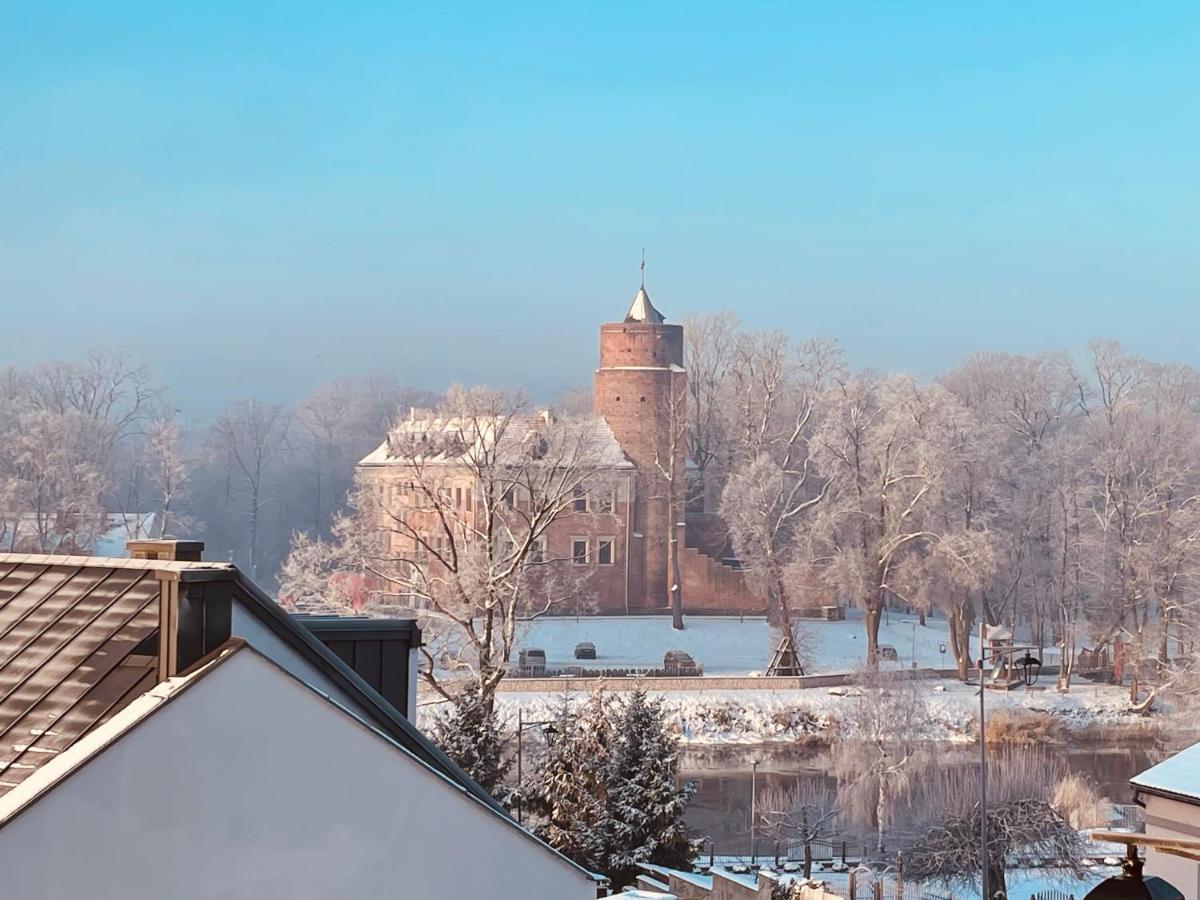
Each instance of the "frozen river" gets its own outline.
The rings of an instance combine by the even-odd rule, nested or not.
[[[695,782],[696,792],[686,816],[694,834],[711,838],[718,847],[748,842],[752,775],[752,761],[759,760],[757,783],[760,795],[767,784],[786,786],[802,781],[815,781],[836,789],[836,780],[832,774],[828,750],[814,748],[761,747],[757,748],[720,748],[684,751],[681,763],[683,780]],[[1133,802],[1127,779],[1152,764],[1152,746],[1136,740],[1127,746],[1115,746],[1109,743],[1090,743],[1062,748],[1060,753],[1069,770],[1088,775],[1110,801],[1119,805]],[[973,745],[937,744],[939,766],[978,766],[977,751]]]

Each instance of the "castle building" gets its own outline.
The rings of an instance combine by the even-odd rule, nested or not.
[[[603,488],[588,491],[547,526],[536,556],[567,561],[574,566],[587,567],[588,577],[580,582],[588,595],[559,608],[562,613],[662,613],[670,610],[672,588],[678,585],[684,614],[763,613],[766,604],[750,587],[744,571],[726,557],[727,534],[717,514],[704,509],[702,488],[689,490],[688,479],[695,476],[686,454],[687,373],[684,367],[684,328],[668,322],[652,303],[643,282],[622,321],[600,325],[599,365],[594,376],[593,414],[577,423],[601,449],[606,475]],[[397,443],[445,430],[446,420],[414,414],[397,424],[385,442],[358,464],[360,480],[386,498],[403,494],[410,485],[412,453],[397,452]],[[446,467],[445,484],[458,515],[476,515],[479,497],[469,470],[453,452],[422,461]],[[426,547],[394,547],[422,559],[429,555]],[[536,434],[537,421],[530,421],[529,434]]]

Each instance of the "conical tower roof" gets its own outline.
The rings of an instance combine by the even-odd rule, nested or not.
[[[634,298],[625,318],[625,322],[637,322],[655,324],[661,324],[665,322],[664,316],[654,307],[643,284],[637,292]]]

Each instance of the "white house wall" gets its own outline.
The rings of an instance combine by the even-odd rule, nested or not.
[[[1143,795],[1146,814],[1146,833],[1151,836],[1168,838],[1173,837],[1194,840],[1200,839],[1200,805],[1185,803],[1153,795]],[[1200,900],[1200,866],[1197,862],[1151,849],[1147,852],[1146,874],[1162,877],[1182,892],[1187,900]]]
[[[4,896],[29,900],[86,897],[98,900],[167,900],[171,898],[248,898],[291,900],[354,898],[581,900],[596,896],[592,883],[578,870],[255,653],[243,649],[153,713],[0,828],[0,870]]]
[[[231,634],[244,640],[291,673],[364,717],[370,718],[340,687],[314,666],[303,656],[280,638],[256,616],[235,600],[232,607]]]

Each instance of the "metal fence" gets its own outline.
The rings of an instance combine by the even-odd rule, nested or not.
[[[536,665],[509,665],[507,672],[510,677],[521,678],[604,678],[645,677],[649,678],[672,677],[698,677],[703,675],[703,667],[698,663],[694,666],[669,667],[591,667],[570,665],[552,667]]]

